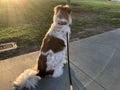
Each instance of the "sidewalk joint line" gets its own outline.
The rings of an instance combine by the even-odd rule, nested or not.
[[[77,68],[83,73],[87,76],[97,84],[103,88],[104,90],[108,90],[106,88],[97,81],[94,79],[84,71],[72,62],[70,63]]]

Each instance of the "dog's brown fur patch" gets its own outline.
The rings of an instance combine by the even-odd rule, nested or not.
[[[55,70],[52,70],[46,71],[47,66],[46,61],[47,63],[47,56],[45,56],[41,54],[40,54],[38,62],[38,67],[39,73],[36,75],[39,75],[41,77],[45,77],[47,75],[52,75],[54,71]]]
[[[42,42],[41,48],[41,52],[45,52],[44,53],[50,50],[51,50],[55,53],[56,53],[64,49],[65,45],[63,40],[60,39],[53,36],[46,35],[48,36],[45,36]],[[44,55],[40,54],[38,62],[38,68],[39,72],[38,75],[42,77],[46,77],[44,76],[53,74],[54,70],[52,70],[46,71],[47,67],[47,63],[46,65],[47,59],[47,55]]]
[[[55,53],[56,53],[64,49],[65,45],[64,41],[60,39],[53,36],[47,35],[43,40],[42,44],[41,49],[42,52],[46,52],[50,50],[51,50]]]

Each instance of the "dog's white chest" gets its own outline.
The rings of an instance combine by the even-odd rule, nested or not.
[[[51,28],[49,33],[47,34],[52,35],[61,39],[65,41],[66,43],[66,33],[70,33],[70,27],[66,25],[67,26],[62,26],[58,27],[60,26],[55,26]]]

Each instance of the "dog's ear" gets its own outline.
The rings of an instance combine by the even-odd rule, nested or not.
[[[54,14],[58,14],[56,13],[64,6],[60,5],[56,5],[58,6],[54,7]]]
[[[69,5],[67,4],[63,7],[66,8],[67,8],[67,12],[70,14],[71,13],[71,9]]]
[[[63,7],[67,7],[69,8],[71,7],[67,4]]]

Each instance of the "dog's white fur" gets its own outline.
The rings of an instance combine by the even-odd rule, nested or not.
[[[55,53],[51,50],[50,50],[46,52],[40,52],[41,54],[46,55],[48,54],[47,59],[47,67],[46,71],[53,70],[54,70],[54,72],[52,76],[52,77],[56,78],[60,76],[61,74],[62,76],[63,71],[63,67],[66,62],[67,64],[66,58],[65,60],[66,54],[65,56],[66,52],[66,47],[61,51],[56,53]],[[67,42],[66,33],[70,34],[70,29],[69,24],[73,23],[72,22],[71,16],[69,14],[69,21],[68,21],[65,19],[61,19],[57,16],[60,14],[60,10],[59,9],[58,13],[53,16],[53,23],[50,28],[46,35],[48,35],[56,37],[63,40],[65,44],[66,45],[67,45]],[[38,71],[34,69],[28,69],[26,70],[21,74],[20,75],[14,82],[14,85],[19,87],[19,89],[23,88],[24,87],[29,88],[29,90],[32,88],[30,87],[36,88],[34,87],[38,84],[36,83],[41,79],[38,75],[37,77],[36,75]],[[59,25],[58,22],[60,21],[67,22],[67,24],[65,25]]]
[[[37,83],[41,78],[38,76],[36,76],[37,72],[36,70],[32,69],[28,69],[26,70],[18,76],[16,80],[14,82],[14,86],[19,88],[19,90],[22,90],[23,87],[25,87],[29,89],[30,90],[31,90],[31,87],[34,88],[36,87]]]

